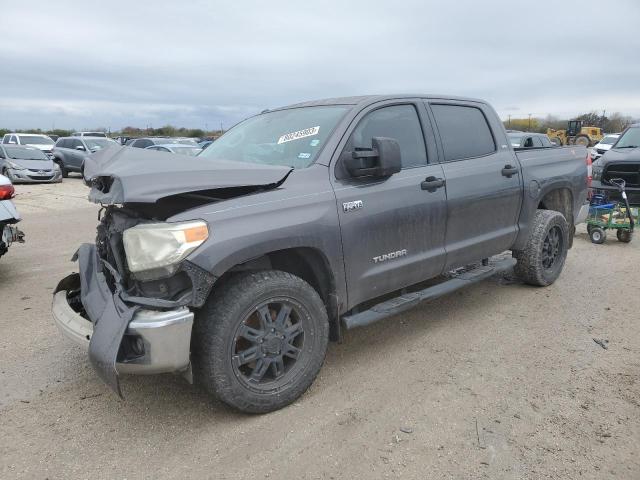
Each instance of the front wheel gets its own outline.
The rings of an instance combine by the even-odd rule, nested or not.
[[[62,178],[68,178],[68,171],[65,167],[63,162],[59,160],[56,160],[55,163],[59,166],[61,173]]]
[[[565,218],[560,212],[549,210],[537,210],[531,226],[530,234],[524,250],[513,250],[513,256],[517,261],[515,272],[525,283],[538,286],[547,286],[553,283],[560,275],[566,259],[569,241],[568,224]]]
[[[602,244],[605,242],[606,238],[606,232],[603,228],[599,227],[593,227],[589,233],[590,238],[592,243],[597,244]]]
[[[254,413],[264,413],[279,409],[293,402],[306,391],[317,375],[324,360],[328,344],[329,326],[326,308],[317,292],[301,278],[286,272],[272,270],[237,275],[213,294],[196,318],[192,340],[192,359],[196,382],[227,404],[239,410]]]

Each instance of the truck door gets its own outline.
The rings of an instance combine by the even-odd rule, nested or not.
[[[379,136],[392,138],[399,142],[403,167],[401,171],[385,179],[367,177],[351,178],[338,160],[334,185],[341,228],[348,294],[349,309],[367,300],[435,276],[442,272],[445,258],[444,243],[444,229],[446,221],[446,201],[442,167],[436,162],[430,164],[427,159],[436,157],[435,139],[430,126],[423,130],[424,122],[429,122],[423,104],[406,102],[377,104],[362,111],[351,125],[351,131],[338,149],[341,159],[356,149],[371,149],[373,137]],[[424,133],[429,134],[426,146]]]
[[[447,252],[446,269],[464,265],[501,252],[510,248],[517,234],[517,223],[522,201],[522,178],[519,163],[498,125],[491,125],[487,118],[498,121],[494,112],[484,104],[472,102],[446,102],[433,100],[429,104],[434,120],[440,147],[440,155],[446,181],[447,199],[447,221],[445,247]]]

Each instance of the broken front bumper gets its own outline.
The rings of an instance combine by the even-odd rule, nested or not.
[[[186,307],[152,310],[122,300],[122,293],[117,289],[112,293],[107,283],[94,245],[84,244],[77,253],[80,266],[80,274],[74,274],[62,280],[54,294],[52,312],[55,323],[64,336],[88,349],[90,361],[101,378],[122,397],[119,382],[119,374],[151,374],[186,371],[190,365],[190,343],[194,314]],[[76,311],[69,303],[70,293],[78,290],[87,318]]]

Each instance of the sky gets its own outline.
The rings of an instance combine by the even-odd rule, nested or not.
[[[0,128],[63,128],[76,129],[177,126],[212,129],[225,128],[261,110],[312,99],[366,94],[431,93],[478,97],[490,102],[503,119],[552,114],[564,118],[591,111],[618,112],[640,118],[640,0],[527,1],[456,0],[440,1],[325,1],[307,2],[245,0],[227,1],[97,1],[31,0],[27,6],[19,2],[3,2],[0,17]]]

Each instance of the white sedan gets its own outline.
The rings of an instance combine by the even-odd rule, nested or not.
[[[620,136],[620,134],[608,134],[603,137],[591,150],[591,156],[594,161],[599,158],[610,149],[611,149]]]

